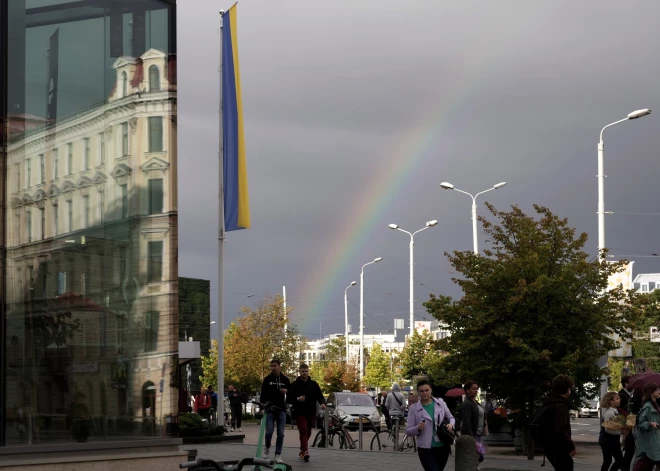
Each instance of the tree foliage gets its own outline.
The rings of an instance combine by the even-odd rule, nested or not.
[[[426,329],[420,333],[414,330],[412,336],[408,338],[407,342],[401,353],[400,358],[402,369],[402,375],[406,380],[411,380],[413,376],[418,375],[429,374],[439,360],[440,354],[431,334]]]
[[[365,368],[364,382],[366,386],[378,388],[385,388],[391,386],[394,379],[391,367],[390,357],[391,356],[382,351],[381,347],[377,342],[372,347],[370,360]]]
[[[560,219],[547,208],[534,206],[537,218],[527,216],[515,205],[510,212],[501,212],[487,204],[492,215],[499,220],[498,225],[480,217],[491,245],[482,256],[469,252],[456,252],[447,255],[454,270],[463,276],[453,279],[462,289],[463,297],[457,302],[446,296],[432,297],[425,305],[428,311],[448,326],[451,336],[438,342],[442,350],[449,354],[444,360],[446,370],[458,372],[462,380],[474,379],[491,394],[500,399],[508,398],[512,408],[528,408],[540,394],[546,392],[553,377],[561,373],[571,375],[576,382],[577,396],[585,395],[584,384],[599,384],[602,372],[597,365],[598,359],[617,346],[611,334],[626,338],[638,311],[633,304],[635,295],[619,287],[606,292],[608,277],[624,269],[625,262],[607,263],[589,259],[583,249],[588,237],[584,233],[575,238],[575,230],[569,227],[566,219]]]
[[[641,312],[640,316],[634,330],[634,339],[632,343],[633,354],[636,359],[644,359],[648,370],[653,371],[660,371],[660,355],[658,352],[658,342],[651,342],[649,333],[651,327],[660,327],[660,290],[656,290],[650,293],[639,295],[636,303]]]

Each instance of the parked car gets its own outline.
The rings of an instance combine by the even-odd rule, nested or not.
[[[597,399],[592,399],[587,401],[587,404],[579,407],[570,411],[571,417],[574,419],[584,417],[588,418],[591,417],[600,418],[600,409],[599,404]]]
[[[344,423],[352,430],[359,428],[360,415],[366,415],[375,426],[377,431],[380,431],[381,418],[379,413],[370,396],[365,393],[357,393],[344,391],[332,393],[327,397],[327,407],[329,411],[335,413],[340,417],[346,419]],[[370,422],[363,417],[363,428],[371,428]]]

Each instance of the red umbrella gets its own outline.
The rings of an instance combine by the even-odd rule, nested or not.
[[[646,372],[644,373],[637,374],[631,377],[628,386],[631,389],[639,389],[643,388],[646,384],[650,383],[654,383],[660,385],[660,373],[652,372]]]
[[[459,397],[464,395],[465,393],[463,389],[461,388],[454,388],[450,390],[443,396],[448,397]]]

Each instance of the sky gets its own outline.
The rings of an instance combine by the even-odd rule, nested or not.
[[[384,0],[284,1],[244,0],[238,3],[238,34],[252,228],[228,233],[225,249],[225,328],[243,305],[253,307],[266,295],[280,294],[285,285],[293,323],[310,339],[344,331],[344,289],[354,280],[359,284],[349,290],[349,324],[358,332],[361,266],[379,256],[383,261],[366,267],[364,290],[365,333],[392,333],[394,318],[402,318],[409,329],[409,236],[387,228],[393,222],[412,233],[434,218],[440,224],[415,236],[415,320],[432,319],[421,304],[433,293],[461,297],[444,252],[472,250],[471,201],[468,196],[439,187],[445,180],[468,192],[477,193],[505,180],[507,186],[478,197],[478,213],[486,215],[485,201],[503,210],[517,204],[529,214],[534,203],[546,206],[589,237],[587,252],[597,253],[597,145],[601,128],[642,107],[658,112],[605,130],[605,211],[654,214],[614,214],[606,216],[606,244],[613,253],[635,261],[634,274],[660,272],[660,259],[647,256],[660,251],[660,197],[657,182],[659,154],[656,138],[660,125],[660,3],[644,1],[580,2],[557,0],[478,2],[459,0]],[[212,319],[217,319],[219,10],[229,8],[233,1],[187,0],[178,6],[179,275],[212,280]],[[481,250],[487,246],[479,225]]]

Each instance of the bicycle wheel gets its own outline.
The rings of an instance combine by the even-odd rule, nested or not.
[[[416,451],[416,443],[414,437],[409,436],[405,436],[401,442],[401,446],[400,451],[405,452],[411,452],[415,453]]]
[[[374,450],[374,441],[378,440],[380,444],[380,450],[387,451],[395,451],[394,435],[391,431],[383,430],[376,435],[372,440],[372,450]]]
[[[312,443],[312,447],[316,447],[321,448],[325,447],[324,432],[323,430],[319,430],[316,435]]]
[[[380,451],[381,449],[381,439],[384,437],[376,433],[373,437],[371,441],[370,450],[375,451]]]

